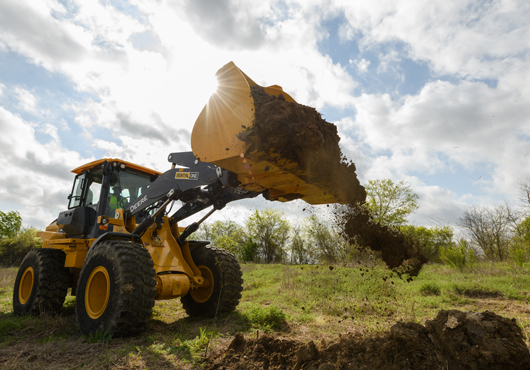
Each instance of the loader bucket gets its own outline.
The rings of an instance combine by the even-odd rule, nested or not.
[[[211,97],[197,119],[193,128],[191,139],[192,150],[195,156],[202,161],[211,163],[237,174],[241,188],[255,192],[265,192],[264,196],[270,200],[288,201],[301,198],[310,204],[321,204],[334,203],[339,200],[327,190],[306,182],[304,174],[298,163],[281,158],[278,153],[269,153],[253,151],[249,151],[249,145],[238,138],[248,129],[252,127],[254,120],[254,101],[250,88],[257,84],[234,64],[230,62],[221,68],[216,74],[218,81],[218,89]],[[282,94],[286,101],[295,102],[293,98],[282,90],[280,86],[274,85],[263,88],[268,94],[278,96]]]

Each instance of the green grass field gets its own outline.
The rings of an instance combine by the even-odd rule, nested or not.
[[[235,312],[212,319],[189,319],[181,307],[180,300],[156,301],[152,319],[145,334],[132,338],[113,338],[100,334],[87,337],[78,334],[75,321],[75,298],[68,295],[62,315],[55,317],[17,317],[12,314],[12,288],[17,268],[0,268],[0,368],[7,369],[99,369],[103,368],[124,369],[159,369],[163,368],[182,369],[200,368],[205,358],[221,353],[226,347],[235,333],[241,332],[251,337],[266,332],[302,341],[330,340],[348,332],[360,332],[370,336],[385,331],[398,321],[412,321],[422,323],[435,317],[440,309],[456,309],[464,311],[491,311],[517,321],[526,337],[530,332],[530,271],[507,264],[480,264],[463,273],[441,265],[426,266],[419,276],[411,282],[400,279],[381,266],[349,268],[338,266],[301,266],[244,264],[243,269],[244,288],[242,301]]]

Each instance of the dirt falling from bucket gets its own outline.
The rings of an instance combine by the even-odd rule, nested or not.
[[[365,190],[357,178],[355,165],[344,156],[339,147],[339,138],[336,125],[325,121],[314,108],[288,101],[281,95],[277,97],[267,94],[263,88],[254,85],[251,89],[255,104],[255,120],[251,129],[246,130],[240,138],[249,144],[249,152],[279,153],[281,159],[299,164],[295,168],[283,166],[287,172],[291,171],[308,183],[315,185],[334,195],[344,205],[336,207],[335,214],[337,223],[344,235],[350,242],[375,251],[380,251],[387,266],[401,274],[405,273],[415,277],[427,259],[422,255],[421,247],[410,238],[393,229],[374,222],[363,207],[366,196]],[[283,167],[278,161],[276,165]]]

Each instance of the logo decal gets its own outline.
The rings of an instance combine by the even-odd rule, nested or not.
[[[141,199],[137,202],[137,203],[130,207],[130,211],[132,212],[139,207],[145,202],[147,201],[147,195],[146,195]]]
[[[176,172],[175,175],[175,179],[181,179],[194,180],[198,180],[199,176],[199,173],[197,172]]]

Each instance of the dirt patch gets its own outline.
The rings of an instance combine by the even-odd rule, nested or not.
[[[256,339],[245,338],[242,334],[236,335],[226,352],[209,360],[206,369],[313,369],[317,370],[336,369],[440,369],[460,370],[470,369],[530,369],[530,353],[524,342],[520,329],[514,320],[507,319],[488,311],[481,313],[463,312],[455,310],[446,311],[442,310],[434,320],[427,321],[425,326],[415,323],[396,323],[389,331],[380,336],[364,337],[358,334],[343,335],[328,344],[323,341],[317,344],[313,342],[304,343],[274,336],[264,335]]]
[[[456,293],[470,298],[494,298],[503,297],[503,293],[499,290],[477,289],[469,288],[471,289],[460,289],[456,288],[454,289]]]
[[[349,241],[382,253],[383,259],[390,269],[416,276],[427,259],[423,256],[420,246],[414,243],[412,239],[397,231],[374,222],[362,206],[366,198],[366,191],[357,178],[355,164],[347,159],[340,150],[337,129],[335,125],[324,120],[318,112],[313,108],[285,100],[282,95],[278,97],[267,94],[263,88],[254,85],[251,89],[255,104],[255,120],[253,126],[239,136],[249,145],[249,152],[279,153],[280,156],[269,155],[267,159],[287,172],[291,172],[305,181],[325,189],[348,205],[344,207],[338,207],[336,212],[338,224]],[[299,166],[291,166],[292,162],[296,162]],[[297,195],[293,194],[291,199],[296,199]]]

